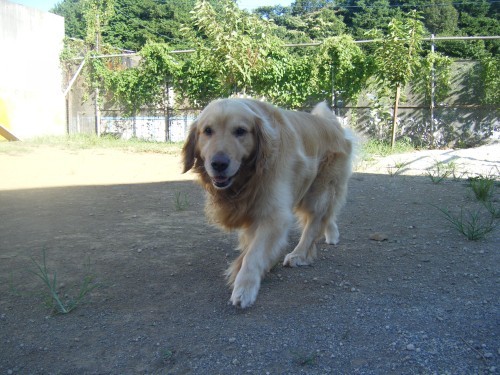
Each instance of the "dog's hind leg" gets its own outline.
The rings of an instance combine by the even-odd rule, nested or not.
[[[318,217],[311,213],[302,215],[306,217],[302,220],[305,222],[302,234],[299,242],[295,248],[291,253],[287,254],[282,265],[292,267],[303,266],[312,264],[317,254],[316,247],[314,241],[316,240],[321,229],[321,216]]]
[[[348,185],[348,180],[352,172],[352,167],[351,154],[347,156],[339,156],[333,160],[333,167],[329,172],[331,176],[330,187],[330,200],[329,200],[327,212],[324,218],[324,232],[326,243],[336,245],[339,241],[339,230],[336,222],[337,216],[344,205],[346,200]]]
[[[336,221],[337,215],[345,202],[347,190],[347,183],[335,186],[329,205],[327,212],[324,218],[324,227],[325,243],[335,245],[339,243],[339,237],[340,239],[339,230]]]
[[[297,213],[301,219],[303,226],[302,234],[299,242],[293,251],[286,256],[283,265],[292,267],[310,265],[316,257],[317,253],[315,242],[320,236],[324,228],[324,217],[329,206],[330,195],[329,191],[315,192],[315,188],[313,187],[310,194],[306,196],[300,205],[297,209]]]

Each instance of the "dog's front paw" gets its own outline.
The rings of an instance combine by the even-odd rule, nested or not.
[[[291,253],[287,254],[283,262],[283,266],[293,267],[306,266],[310,265],[314,262],[313,261],[312,257]]]
[[[230,300],[233,305],[244,309],[250,306],[255,302],[260,286],[260,277],[256,277],[252,275],[244,275],[240,272],[236,278],[231,298]]]

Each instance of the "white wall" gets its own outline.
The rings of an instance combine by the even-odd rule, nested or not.
[[[60,66],[59,57],[63,47],[64,29],[64,18],[53,14],[13,3],[5,0],[0,0],[0,123],[20,139],[43,135],[64,134],[66,130],[65,111],[65,101],[63,95],[63,76]]]

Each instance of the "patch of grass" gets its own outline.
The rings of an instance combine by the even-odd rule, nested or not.
[[[173,357],[174,353],[174,352],[169,349],[166,348],[161,351],[161,357],[163,361],[167,361],[171,359]]]
[[[361,155],[363,159],[368,159],[374,156],[379,156],[383,157],[395,154],[410,152],[415,151],[416,147],[408,140],[401,140],[397,141],[393,148],[391,148],[390,142],[374,139],[370,139],[362,144]]]
[[[129,140],[118,139],[112,135],[103,135],[99,137],[93,134],[74,134],[74,135],[38,137],[19,142],[10,142],[7,144],[0,144],[0,152],[13,152],[17,149],[27,151],[31,148],[43,146],[54,147],[73,150],[86,149],[115,149],[133,152],[160,153],[177,155],[181,153],[182,143],[171,143],[141,140],[137,138],[133,138]]]
[[[298,365],[303,367],[306,366],[311,366],[315,364],[319,356],[317,352],[312,352],[310,353],[296,353],[296,357],[295,361]]]
[[[494,201],[492,200],[486,200],[488,201],[484,201],[483,204],[488,211],[492,216],[492,217],[496,219],[500,218],[500,208],[496,207]]]
[[[189,205],[188,197],[186,193],[176,192],[175,197],[175,207],[177,211],[182,211],[186,209]]]
[[[30,271],[41,280],[46,288],[46,303],[49,308],[57,314],[67,314],[73,310],[82,302],[86,295],[96,288],[99,284],[94,283],[94,277],[89,273],[90,264],[90,260],[87,266],[87,271],[81,284],[77,295],[75,299],[61,297],[57,287],[57,276],[55,271],[51,277],[46,264],[46,253],[44,249],[42,252],[42,263],[38,263],[35,259],[31,258],[32,261],[36,269]]]
[[[475,196],[477,200],[484,202],[491,201],[489,200],[493,197],[496,179],[492,176],[484,176],[480,175],[475,177],[469,177],[468,181],[469,185]]]
[[[493,216],[486,218],[479,210],[475,211],[464,211],[463,207],[460,211],[460,215],[457,216],[444,209],[436,207],[441,211],[448,222],[469,240],[477,241],[483,238],[494,229],[494,220]]]
[[[457,167],[454,162],[445,163],[436,161],[434,165],[427,170],[427,175],[431,180],[434,184],[438,184],[447,178],[451,177],[456,178]]]
[[[411,162],[398,161],[400,162],[395,162],[393,166],[388,166],[387,168],[388,174],[392,177],[397,176],[402,173],[403,168],[407,166]]]

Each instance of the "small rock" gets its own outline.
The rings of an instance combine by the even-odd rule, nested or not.
[[[230,339],[229,337],[229,342],[232,343],[233,343],[237,340],[236,339],[235,337],[231,337]]]
[[[388,240],[389,237],[386,234],[382,233],[376,232],[371,234],[370,233],[370,237],[369,235],[370,240],[376,241],[380,242]]]
[[[415,349],[415,345],[413,344],[409,344],[406,346],[406,350],[410,351],[414,351]]]

